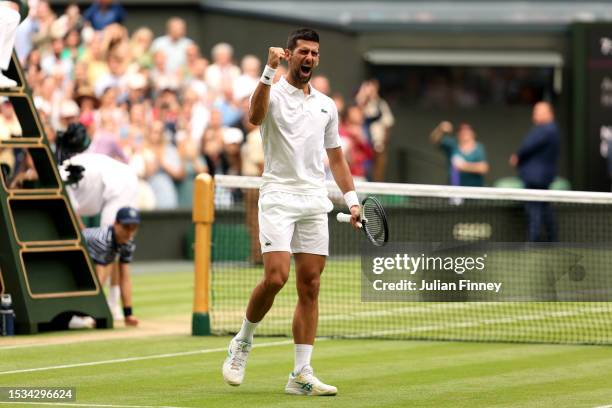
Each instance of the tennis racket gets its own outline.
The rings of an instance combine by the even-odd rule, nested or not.
[[[385,212],[380,202],[375,197],[366,197],[362,202],[361,222],[357,224],[363,231],[369,241],[375,246],[384,246],[388,241],[388,225]],[[350,223],[351,218],[351,214],[341,213],[337,213],[337,221],[345,223]]]

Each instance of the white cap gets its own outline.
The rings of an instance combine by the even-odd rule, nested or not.
[[[75,101],[70,99],[61,102],[60,111],[60,117],[62,118],[73,117],[78,117],[80,113],[80,111],[79,107]]]
[[[224,128],[223,137],[224,143],[228,144],[241,143],[244,139],[244,135],[242,131],[238,128],[230,127],[226,127],[228,128]]]
[[[129,76],[127,82],[128,87],[131,89],[142,89],[146,87],[147,83],[145,76],[139,73],[135,73],[135,74]]]

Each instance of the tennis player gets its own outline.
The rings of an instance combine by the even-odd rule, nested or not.
[[[323,156],[326,151],[333,176],[344,196],[352,217],[351,222],[355,229],[360,218],[360,207],[348,165],[341,150],[338,129],[338,114],[333,100],[312,87],[309,82],[320,58],[318,33],[311,29],[299,29],[289,35],[286,49],[270,46],[267,63],[258,85],[251,98],[248,120],[255,125],[261,125],[265,160],[262,186],[260,190],[259,209],[260,242],[264,260],[264,276],[252,292],[241,329],[231,341],[222,372],[226,383],[237,386],[243,382],[248,354],[252,347],[254,331],[273,304],[276,295],[287,281],[290,267],[290,255],[294,255],[298,301],[295,309],[292,328],[295,346],[295,365],[285,388],[286,393],[301,395],[335,395],[338,388],[323,383],[315,377],[310,364],[318,321],[318,299],[320,279],[328,253],[328,213],[334,208],[327,196]],[[272,81],[282,59],[288,62],[288,73],[272,86]]]

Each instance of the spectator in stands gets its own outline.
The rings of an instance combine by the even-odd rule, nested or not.
[[[16,38],[14,46],[17,56],[24,67],[29,55],[34,50],[33,45],[33,38],[38,29],[38,0],[31,0],[27,2],[30,5],[28,15],[21,18],[25,18],[18,27],[16,33]]]
[[[60,103],[63,98],[62,92],[57,83],[55,78],[51,76],[46,76],[38,89],[34,89],[35,101],[37,108],[45,112],[49,117],[50,122],[54,128],[57,128],[59,123],[59,109]]]
[[[136,73],[129,74],[126,79],[127,87],[128,91],[127,96],[127,103],[129,107],[138,104],[144,103],[147,97],[147,91],[148,85],[146,76],[139,72],[134,72]]]
[[[453,185],[470,186],[484,186],[484,175],[488,173],[489,169],[484,146],[480,143],[476,141],[476,134],[470,125],[465,123],[460,124],[456,138],[452,136],[453,130],[453,125],[447,121],[442,121],[431,133],[431,142],[437,145],[443,150],[447,157],[449,170],[449,184]]]
[[[127,157],[131,157],[134,152],[139,151],[143,148],[145,136],[147,129],[149,119],[147,114],[148,106],[145,102],[140,103],[135,103],[130,106],[129,113],[129,120],[122,128],[120,136],[120,143]]]
[[[60,54],[60,58],[62,61],[69,60],[72,66],[75,66],[83,57],[85,50],[81,42],[81,37],[79,29],[72,29],[67,32],[64,38],[64,48]]]
[[[354,180],[361,181],[365,181],[368,169],[373,157],[373,150],[367,139],[364,127],[365,122],[363,113],[360,107],[356,106],[350,106],[345,112],[343,116],[339,131],[345,154]]]
[[[21,136],[22,130],[12,105],[8,98],[3,98],[0,102],[0,141],[10,140],[12,138]],[[4,175],[7,177],[14,170],[15,164],[15,156],[12,148],[6,147],[0,147],[0,166]]]
[[[178,131],[177,137],[178,149],[181,161],[185,169],[185,177],[177,185],[178,203],[179,208],[192,208],[193,192],[194,179],[198,174],[207,172],[207,167],[203,158],[200,153],[199,145],[188,133],[188,129]]]
[[[207,68],[206,79],[209,88],[215,92],[221,92],[236,80],[240,75],[240,68],[233,64],[233,47],[226,43],[218,43],[213,47],[211,52],[214,63]]]
[[[162,51],[166,55],[165,68],[166,73],[174,75],[178,75],[180,71],[186,62],[186,54],[187,48],[194,42],[186,36],[186,24],[184,20],[178,17],[173,17],[168,20],[166,27],[166,35],[156,38],[151,47],[152,52]]]
[[[167,62],[167,54],[162,50],[158,50],[153,55],[153,68],[150,72],[151,81],[156,92],[159,92],[165,89],[178,89],[180,83],[178,74],[175,72],[171,73],[166,70]]]
[[[20,137],[22,136],[22,131],[21,126],[14,110],[13,106],[10,101],[7,97],[0,97],[0,140],[10,140],[11,138]]]
[[[100,76],[95,84],[95,91],[97,95],[101,95],[107,88],[114,88],[118,93],[117,98],[123,101],[127,100],[128,90],[128,78],[126,74],[127,62],[123,46],[118,45],[109,51],[107,61],[108,72]]]
[[[330,96],[331,96],[331,88],[329,80],[326,76],[320,75],[318,75],[313,77],[311,81],[311,85],[317,90],[325,95]]]
[[[355,98],[357,103],[362,109],[364,113],[369,138],[374,148],[374,156],[371,177],[374,181],[380,182],[384,181],[387,158],[387,150],[391,128],[394,124],[394,117],[388,104],[379,94],[379,81],[372,79],[363,82]]]
[[[63,33],[53,33],[51,44],[50,51],[42,56],[41,66],[46,75],[52,75],[57,68],[60,67],[64,77],[70,78],[72,77],[73,63],[70,58],[66,58],[62,59],[62,54],[64,50],[64,46]]]
[[[95,30],[100,31],[112,24],[117,23],[123,23],[126,17],[126,13],[124,9],[118,1],[110,0],[97,0],[84,12],[83,16],[86,21],[90,23]]]
[[[204,132],[208,125],[210,117],[210,111],[196,90],[190,87],[189,87],[184,90],[182,101],[182,107],[179,111],[179,115],[180,129],[185,132],[185,136],[190,138],[196,146],[198,151],[201,144],[201,139]]]
[[[70,124],[75,123],[79,123],[80,115],[80,110],[77,103],[71,99],[66,99],[61,102],[60,109],[60,113],[59,126],[57,130],[66,130]]]
[[[230,82],[223,83],[221,91],[217,93],[217,96],[213,105],[217,109],[221,112],[223,120],[223,126],[228,127],[233,127],[238,126],[244,114],[239,99],[234,98],[232,83]]]
[[[140,68],[149,69],[153,67],[153,55],[151,51],[151,47],[154,36],[152,30],[146,27],[140,27],[131,35],[130,44],[132,63],[136,63]]]
[[[75,88],[75,98],[80,110],[80,121],[87,129],[89,134],[92,134],[95,117],[95,112],[99,106],[99,101],[96,97],[92,88],[86,84]]]
[[[195,43],[193,42],[187,46],[185,52],[185,64],[179,72],[179,76],[182,82],[186,82],[191,78],[191,74],[195,66],[197,61],[201,58],[200,47]]]
[[[86,50],[82,58],[82,62],[86,64],[87,68],[87,76],[88,84],[94,87],[100,77],[106,74],[108,70],[106,50],[104,44],[104,37],[102,32],[96,32],[92,37]]]
[[[79,35],[85,24],[85,21],[83,17],[80,12],[79,6],[73,2],[67,6],[63,15],[58,18],[54,24],[60,27],[63,31],[67,33],[71,31],[76,31]]]
[[[547,102],[539,102],[534,105],[532,117],[533,126],[523,140],[518,152],[510,157],[510,165],[518,168],[519,176],[527,189],[548,189],[556,176],[560,151],[560,140],[559,131],[555,122],[553,107]],[[557,238],[557,234],[553,211],[549,203],[543,202],[527,202],[526,207],[528,218],[528,238],[530,242],[536,242],[542,240],[542,227],[546,228],[547,234],[546,241],[554,242]]]
[[[128,158],[124,153],[119,143],[119,131],[120,127],[119,123],[114,115],[112,110],[108,109],[103,110],[101,109],[98,115],[96,127],[92,137],[92,142],[89,148],[90,153],[96,153],[103,154],[121,162],[126,163],[128,162]],[[112,94],[112,88],[110,88],[105,95]]]
[[[36,13],[37,19],[37,26],[34,34],[32,37],[33,46],[40,51],[41,55],[43,55],[49,50],[52,39],[51,33],[53,24],[56,20],[56,16],[53,12],[47,0],[39,1]]]
[[[176,135],[181,109],[178,99],[178,92],[174,89],[164,89],[157,97],[155,101],[155,108],[154,117],[159,120],[164,124],[164,130],[167,140],[174,145],[176,145]]]
[[[182,181],[185,176],[185,172],[184,165],[181,161],[178,151],[174,145],[168,141],[165,135],[165,127],[162,121],[157,120],[152,123],[150,131],[147,134],[143,155],[145,161],[147,180],[153,190],[157,209],[174,209],[178,207],[178,195],[175,183]]]
[[[208,59],[204,58],[198,58],[193,64],[190,68],[189,79],[185,83],[184,87],[186,90],[190,89],[196,92],[203,102],[212,97],[212,92],[209,96],[208,87],[206,81],[206,71],[209,65]]]
[[[121,296],[126,326],[137,326],[139,322],[133,314],[132,303],[132,286],[129,268],[136,247],[134,241],[141,221],[139,212],[134,207],[123,207],[117,212],[114,224],[110,226],[106,225],[95,228],[87,228],[82,231],[91,258],[95,265],[97,275],[100,282],[105,282],[110,274],[110,269],[118,257],[119,263],[119,272]]]
[[[209,124],[202,138],[202,151],[206,161],[207,166],[211,175],[220,174],[239,174],[240,168],[240,145],[244,138],[242,131],[237,128],[227,127],[223,126],[223,113],[215,108],[211,113]]]
[[[233,83],[233,96],[234,100],[239,101],[245,97],[250,97],[259,82],[259,80],[261,73],[261,62],[255,55],[247,55],[242,58],[241,65],[242,73]]]

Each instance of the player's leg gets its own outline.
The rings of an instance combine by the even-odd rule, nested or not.
[[[243,382],[247,358],[253,342],[253,335],[258,323],[262,320],[273,304],[276,294],[280,291],[287,281],[290,267],[290,245],[294,229],[294,218],[285,198],[278,194],[266,194],[261,197],[259,204],[259,221],[260,229],[259,238],[263,254],[264,270],[264,276],[254,289],[250,297],[241,329],[231,341],[228,350],[228,355],[224,362],[222,371],[224,379],[228,384],[236,386]]]
[[[298,297],[292,328],[295,346],[295,363],[293,372],[289,375],[289,379],[285,389],[286,393],[301,395],[337,395],[337,387],[325,384],[315,377],[310,363],[318,322],[318,300],[321,275],[323,271],[328,253],[328,236],[327,213],[322,213],[311,216],[301,220],[296,224],[292,249],[294,253],[296,272],[296,286]]]
[[[318,320],[318,299],[320,283],[320,277],[323,271],[325,264],[326,256],[314,254],[302,253],[298,253],[294,255],[296,271],[296,286],[298,297],[293,319],[292,330],[295,344],[313,345],[315,339]],[[303,367],[295,367],[298,370]]]
[[[247,359],[253,343],[253,334],[258,324],[269,310],[273,304],[276,294],[282,289],[288,278],[290,263],[290,252],[275,252],[263,253],[264,271],[264,276],[254,289],[249,300],[245,317],[241,329],[231,341],[228,350],[228,355],[223,365],[222,373],[225,380],[229,385],[237,386],[241,384],[244,378]]]
[[[5,76],[2,71],[6,71],[9,66],[12,52],[15,41],[16,30],[20,20],[20,16],[19,13],[11,8],[0,6],[0,84],[0,88],[8,88],[17,86],[17,82]]]
[[[254,289],[251,295],[246,311],[246,317],[249,322],[258,322],[262,320],[271,307],[276,295],[284,286],[289,276],[290,260],[290,252],[276,251],[274,252],[268,252],[263,254],[264,270],[264,276]]]

